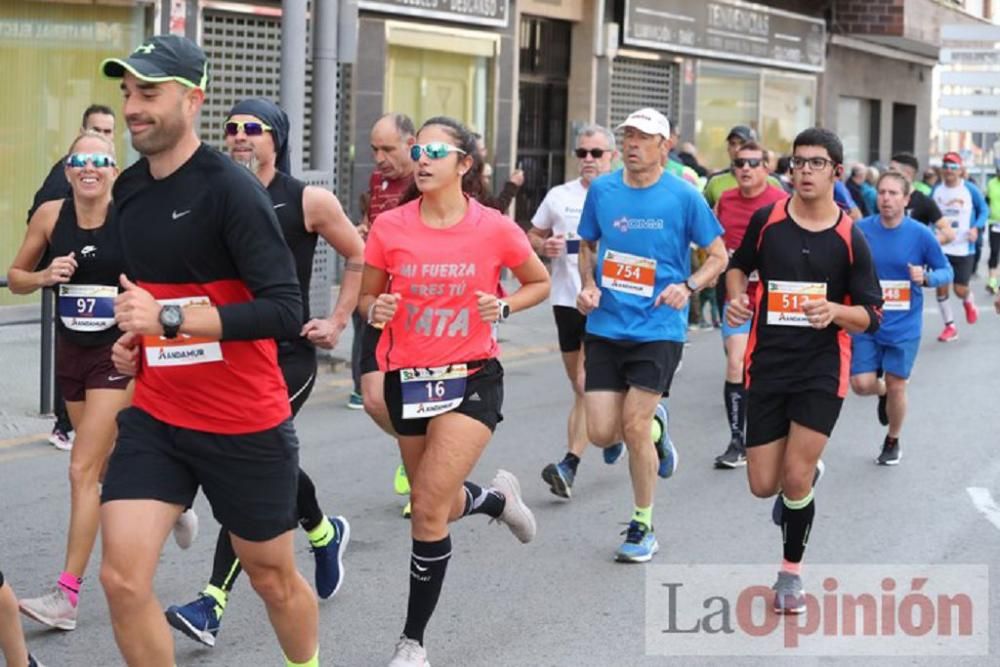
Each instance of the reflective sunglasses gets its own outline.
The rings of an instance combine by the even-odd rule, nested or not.
[[[247,136],[260,136],[266,131],[272,131],[272,127],[257,121],[227,121],[224,125],[225,134],[229,136],[236,136],[241,130]]]
[[[799,170],[808,165],[812,171],[821,171],[828,165],[836,165],[836,162],[827,158],[818,157],[806,158],[795,156],[790,160],[791,167],[796,170]]]
[[[957,163],[951,162],[944,162],[942,165],[943,168],[947,170],[956,171],[961,169],[961,165]]]
[[[102,153],[74,153],[67,156],[65,165],[74,168],[84,168],[89,161],[95,168],[116,167],[116,161],[110,155]]]
[[[599,159],[607,152],[605,149],[597,148],[590,149],[580,148],[576,148],[575,153],[576,157],[580,159],[585,159],[589,153],[594,159]]]
[[[412,161],[418,161],[423,153],[430,159],[435,160],[443,159],[450,153],[454,152],[466,155],[466,151],[452,145],[442,142],[433,142],[424,145],[416,144],[412,145],[410,149],[410,156]]]
[[[748,165],[751,168],[757,168],[763,164],[763,160],[759,158],[735,158],[732,162],[733,166],[738,169]]]

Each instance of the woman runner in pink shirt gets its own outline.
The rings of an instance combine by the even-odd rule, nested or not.
[[[510,219],[462,194],[462,176],[473,166],[474,136],[456,120],[439,116],[424,123],[411,150],[417,169],[415,176],[420,198],[380,215],[369,236],[359,309],[371,323],[385,327],[376,353],[380,368],[386,373],[384,393],[410,483],[412,501],[410,587],[406,624],[389,667],[423,667],[428,664],[423,642],[424,631],[437,603],[451,551],[448,523],[470,514],[485,514],[507,525],[521,542],[528,543],[536,533],[535,519],[521,499],[519,482],[511,473],[500,470],[488,488],[466,481],[502,418],[503,370],[497,358],[499,348],[491,333],[492,325],[545,299],[549,290],[548,272],[534,253],[523,231]],[[506,266],[522,284],[505,302],[495,295],[500,273]]]

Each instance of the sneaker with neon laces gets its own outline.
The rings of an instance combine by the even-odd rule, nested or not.
[[[541,474],[543,480],[549,485],[551,493],[561,498],[570,499],[572,495],[572,488],[575,477],[573,470],[561,462],[560,463],[548,464],[543,470]]]
[[[490,484],[490,487],[501,493],[506,500],[502,514],[494,520],[506,525],[519,541],[523,543],[530,543],[534,538],[537,531],[537,524],[533,514],[523,501],[519,482],[513,473],[500,469]]]
[[[360,393],[352,392],[346,404],[346,408],[354,410],[361,410],[364,408],[363,397]]]
[[[986,285],[986,289],[990,294],[995,295],[1000,291],[1000,278],[995,276],[991,276],[988,280]]]
[[[192,639],[206,646],[214,648],[221,623],[222,609],[214,598],[203,593],[195,600],[182,606],[172,605],[165,612],[166,619],[170,625]]]
[[[430,667],[425,648],[418,641],[401,636],[396,645],[394,655],[388,666],[389,667]]]
[[[55,426],[48,438],[48,442],[61,451],[71,451],[73,447],[74,441],[73,433],[64,431],[57,426]]]
[[[959,336],[957,328],[953,323],[945,326],[938,338],[938,342],[951,342],[957,340]]]
[[[609,447],[607,447],[602,450],[604,462],[609,465],[616,464],[625,455],[625,446],[624,442],[620,442]]]
[[[397,495],[408,495],[411,489],[405,467],[403,464],[399,464],[396,470],[394,478],[394,490]]]
[[[963,301],[963,306],[965,311],[966,319],[968,324],[975,324],[978,319],[979,313],[978,309],[974,303],[970,301]]]
[[[75,630],[77,623],[78,607],[73,605],[64,591],[58,586],[50,592],[37,598],[20,599],[18,603],[20,611],[30,618],[51,628],[68,631]]]
[[[173,534],[176,544],[183,550],[189,549],[197,537],[199,530],[199,519],[193,508],[187,508],[177,519],[173,528]]]
[[[310,546],[315,560],[315,582],[317,594],[320,599],[327,599],[336,595],[343,582],[343,556],[350,538],[350,524],[343,516],[329,517],[335,531],[335,535],[328,543],[322,546]]]
[[[411,518],[412,514],[412,504],[409,500],[404,507],[402,511],[402,517],[406,519]]]
[[[777,580],[772,588],[775,592],[773,607],[774,612],[778,614],[801,614],[806,608],[805,595],[800,576],[789,572],[779,571]]]
[[[659,548],[653,529],[640,522],[632,520],[624,532],[626,539],[616,552],[615,557],[616,562],[626,562],[637,563],[649,561]]]
[[[784,506],[782,493],[779,491],[775,498],[772,508],[772,521],[775,525],[780,527],[782,525]],[[815,488],[825,472],[825,463],[820,459],[817,462],[812,485]]]
[[[653,432],[654,442],[659,460],[658,475],[665,479],[671,477],[677,469],[679,457],[676,449],[668,433],[669,421],[669,416],[667,408],[663,403],[658,403],[654,413],[654,423],[659,426],[659,433]]]

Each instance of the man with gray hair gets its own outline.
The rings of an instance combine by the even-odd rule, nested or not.
[[[575,147],[579,177],[549,190],[532,219],[528,237],[535,251],[550,260],[552,289],[550,295],[564,367],[574,392],[574,399],[568,422],[568,450],[562,462],[546,465],[541,476],[556,496],[569,499],[579,463],[588,443],[584,405],[583,340],[587,318],[576,309],[576,298],[581,288],[578,262],[580,243],[577,228],[590,184],[597,177],[610,172],[617,153],[613,132],[599,125],[586,125],[578,132]],[[624,453],[624,445],[619,443],[603,450],[606,464],[616,463]]]

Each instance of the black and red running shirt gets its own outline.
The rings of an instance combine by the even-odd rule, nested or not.
[[[269,196],[254,175],[204,143],[185,164],[164,179],[154,179],[144,158],[122,173],[113,189],[128,276],[161,302],[173,300],[206,302],[218,308],[222,324],[222,342],[181,336],[172,341],[150,336],[143,339],[140,370],[136,380],[134,405],[169,425],[221,434],[241,434],[271,429],[290,417],[286,386],[278,366],[275,339],[295,338],[301,326],[302,305],[293,259],[281,233]]]
[[[834,226],[819,232],[805,230],[791,218],[787,210],[789,199],[758,210],[752,217],[743,240],[731,259],[729,267],[739,269],[748,275],[755,270],[759,271],[761,288],[757,292],[753,302],[754,318],[745,358],[745,381],[748,389],[766,392],[787,393],[805,391],[820,391],[845,397],[849,384],[851,342],[848,332],[833,324],[820,331],[811,327],[768,324],[768,307],[770,290],[776,281],[826,284],[826,300],[843,304],[866,306],[871,320],[869,332],[877,330],[881,318],[882,292],[865,238],[844,212]]]

